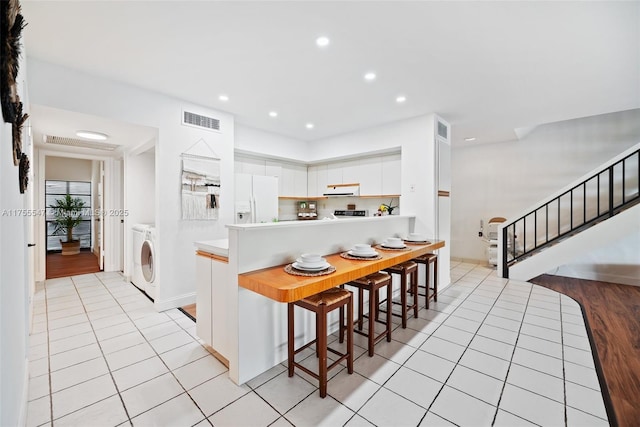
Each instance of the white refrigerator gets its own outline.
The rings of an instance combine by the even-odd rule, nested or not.
[[[271,176],[264,176],[236,173],[235,178],[235,224],[271,222],[278,219],[278,178]]]

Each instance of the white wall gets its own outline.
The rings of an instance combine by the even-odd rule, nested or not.
[[[18,167],[13,165],[12,147],[12,126],[0,120],[0,213],[0,259],[0,426],[13,426],[24,425],[26,405],[28,369],[27,362],[30,287],[28,270],[29,266],[27,251],[28,223],[29,219],[26,215],[6,213],[29,208],[29,192],[20,194],[18,183]],[[25,61],[21,60],[18,80],[18,93],[23,103],[25,112],[29,112],[29,100],[24,80],[26,68]],[[23,151],[33,160],[32,147],[26,132],[23,132]],[[34,187],[30,181],[29,191]]]
[[[252,153],[268,157],[295,160],[306,162],[308,156],[309,144],[303,141],[237,124],[236,123],[234,145],[236,149],[243,152]]]
[[[195,301],[194,241],[221,238],[228,236],[224,224],[233,222],[233,161],[234,121],[231,115],[143,89],[85,74],[78,71],[29,58],[30,69],[29,78],[33,103],[158,128],[158,139],[155,150],[155,222],[157,229],[156,251],[157,283],[156,307],[163,310]],[[219,221],[182,221],[181,216],[180,187],[181,165],[180,154],[201,139],[205,140],[221,159],[221,209]],[[213,132],[181,125],[182,109],[188,109],[194,113],[210,115],[221,120],[221,132]],[[130,228],[129,218],[125,217],[126,230]]]
[[[45,180],[79,181],[90,182],[92,181],[92,161],[90,160],[71,158],[48,156],[47,155],[45,165]]]
[[[640,109],[572,120],[540,126],[521,140],[501,143],[471,145],[454,148],[452,154],[452,237],[451,248],[453,257],[486,261],[484,250],[486,246],[477,236],[481,218],[486,222],[490,217],[501,216],[508,218],[551,194],[640,141]],[[578,264],[592,264],[604,263],[609,273],[611,268],[611,257],[629,261],[629,247],[637,247],[637,243],[625,241],[611,248],[608,256],[601,259],[592,255],[583,260],[574,260]],[[630,239],[636,242],[639,237]]]

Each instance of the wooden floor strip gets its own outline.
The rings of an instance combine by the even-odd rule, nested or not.
[[[90,251],[82,251],[76,255],[61,255],[61,253],[48,253],[46,257],[46,279],[65,277],[82,274],[95,273],[100,271],[97,257]]]
[[[572,298],[582,305],[595,347],[617,421],[619,426],[635,427],[640,425],[640,287],[547,275],[535,277],[531,282],[555,290]]]

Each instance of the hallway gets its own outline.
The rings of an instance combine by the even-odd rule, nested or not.
[[[95,273],[100,271],[98,260],[96,256],[90,251],[84,250],[76,255],[61,255],[61,253],[47,253],[46,258],[46,279],[66,277],[84,274]]]

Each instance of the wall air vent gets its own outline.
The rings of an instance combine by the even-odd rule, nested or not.
[[[437,130],[438,136],[439,136],[445,139],[448,139],[448,128],[446,124],[441,122],[442,121],[437,121]]]
[[[51,144],[87,148],[96,149],[108,151],[113,151],[121,146],[103,142],[89,141],[78,139],[65,137],[61,137],[48,135],[44,135],[43,139],[46,144]]]
[[[192,126],[214,131],[220,131],[220,120],[215,118],[210,117],[183,110],[182,120],[182,124],[185,125]]]

